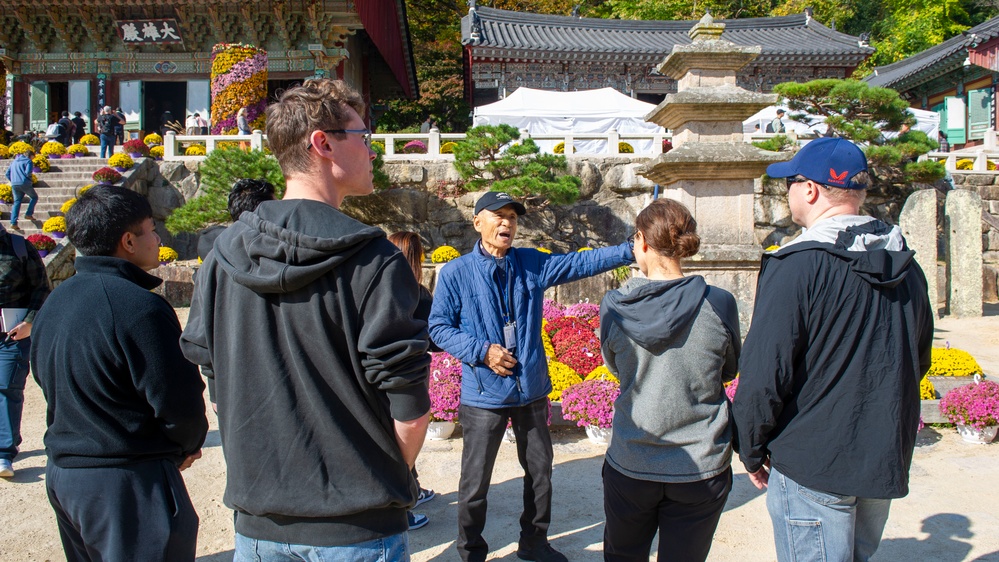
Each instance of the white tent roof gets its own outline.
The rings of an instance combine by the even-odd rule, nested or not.
[[[935,112],[912,108],[907,111],[916,118],[917,124],[912,128],[925,132],[932,139],[937,139],[939,128],[939,114]],[[811,126],[791,119],[788,111],[783,118],[786,130],[801,134],[814,133],[820,135],[825,133],[826,129],[823,116],[809,116],[813,122]],[[754,133],[755,125],[759,123],[761,132],[765,131],[767,126],[776,116],[776,112],[779,106],[771,106],[761,110],[743,122],[743,129],[745,133]],[[898,135],[894,132],[884,132],[884,137],[891,138]]]
[[[494,103],[475,108],[474,113],[475,118],[489,116],[587,118],[629,117],[638,118],[644,121],[645,116],[657,106],[630,97],[612,88],[567,92],[558,92],[520,87],[504,99]]]

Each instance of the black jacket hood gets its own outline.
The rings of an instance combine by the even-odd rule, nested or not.
[[[265,201],[253,212],[244,212],[240,219],[222,233],[216,241],[213,248],[220,267],[236,282],[259,293],[282,293],[298,290],[340,265],[360,251],[371,241],[386,236],[381,229],[364,225],[325,203],[308,200]]]
[[[685,328],[697,315],[708,289],[707,285],[702,276],[692,276],[668,281],[654,281],[644,278],[631,278],[620,290],[607,292],[602,303],[609,314],[607,320],[613,320],[627,336],[647,350],[654,350],[673,340],[678,332]],[[612,324],[601,319],[601,341],[605,341],[607,336],[604,332]]]
[[[764,254],[763,259],[764,267],[768,259],[781,258],[797,252],[818,249],[834,255],[850,263],[851,272],[873,286],[885,288],[893,288],[902,282],[908,270],[914,262],[914,252],[907,248],[898,228],[877,220],[871,220],[863,224],[850,226],[834,232],[835,238],[820,236],[815,239],[789,245],[771,254]]]

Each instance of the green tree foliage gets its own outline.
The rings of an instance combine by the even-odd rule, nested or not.
[[[790,138],[784,135],[777,135],[762,141],[751,142],[751,144],[761,149],[775,152],[779,152],[795,143],[793,143]]]
[[[861,66],[861,72],[865,73],[874,67],[893,63],[938,44],[985,20],[976,21],[969,13],[967,7],[972,3],[967,0],[881,0],[881,17],[871,23],[872,43],[878,50]]]
[[[469,129],[465,140],[458,142],[454,150],[456,168],[472,190],[480,190],[487,187],[493,191],[503,191],[520,198],[541,197],[555,204],[568,204],[574,202],[579,196],[580,179],[566,174],[567,161],[564,156],[552,154],[541,154],[538,145],[530,138],[518,143],[520,132],[510,125],[503,124],[496,126],[480,126]]]
[[[277,199],[283,197],[285,189],[285,180],[276,159],[259,150],[246,151],[236,148],[232,149],[216,149],[209,154],[200,167],[202,194],[188,201],[182,206],[174,210],[167,219],[166,226],[169,231],[174,234],[181,232],[196,232],[214,224],[224,224],[232,222],[227,209],[229,191],[238,179],[265,179],[274,185]]]
[[[864,146],[874,181],[874,192],[896,201],[903,201],[913,189],[912,184],[916,182],[927,183],[942,179],[946,173],[943,164],[936,162],[915,162],[919,156],[937,148],[937,143],[921,131],[910,131],[889,139],[882,133],[902,131],[904,125],[911,126],[915,120],[907,111],[909,105],[892,89],[871,87],[862,81],[825,79],[803,83],[783,83],[775,86],[774,91],[786,99],[792,119],[813,125],[807,114],[824,116],[830,134],[848,139]]]

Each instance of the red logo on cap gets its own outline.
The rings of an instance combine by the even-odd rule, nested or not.
[[[833,168],[829,168],[830,176],[828,181],[834,183],[843,184],[849,171],[844,171],[838,174]]]

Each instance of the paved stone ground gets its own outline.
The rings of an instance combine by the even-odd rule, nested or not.
[[[999,561],[999,495],[994,484],[999,481],[999,443],[978,446],[963,443],[952,428],[927,428],[922,431],[915,454],[909,497],[894,502],[877,561]],[[0,561],[63,560],[54,519],[43,489],[45,456],[40,439],[44,430],[44,404],[38,386],[29,381],[23,430],[25,441],[16,464],[17,476],[13,481],[0,481]],[[551,531],[553,543],[575,561],[600,561],[603,519],[600,470],[604,448],[588,442],[580,429],[560,429],[555,433],[554,513]],[[456,496],[461,439],[428,442],[418,464],[424,486],[434,488],[441,496],[418,509],[432,518],[429,526],[409,534],[415,561],[456,561],[454,546],[456,531]],[[716,534],[709,560],[733,562],[774,560],[772,535],[762,493],[753,488],[737,462],[734,488]],[[232,560],[232,517],[221,501],[225,480],[225,468],[214,416],[208,414],[213,426],[204,449],[204,458],[183,474],[201,519],[198,554],[202,561]],[[493,477],[486,537],[492,548],[491,560],[515,561],[522,482],[514,445],[503,444]],[[989,306],[986,318],[965,320],[944,319],[938,323],[938,346],[945,341],[973,353],[988,373],[999,377],[999,306]]]

